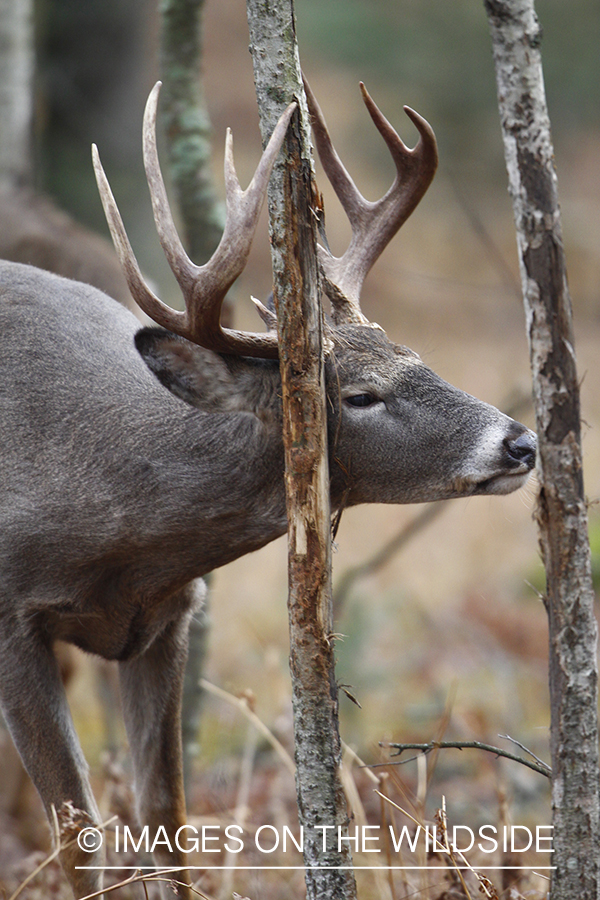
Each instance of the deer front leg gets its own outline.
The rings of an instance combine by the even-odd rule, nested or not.
[[[56,661],[51,648],[36,632],[26,632],[21,624],[0,615],[0,704],[7,724],[24,765],[40,795],[55,837],[53,807],[58,817],[61,845],[70,842],[61,852],[59,858],[76,898],[101,890],[104,858],[101,832],[91,831],[82,851],[76,837],[87,827],[97,828],[101,821],[88,780],[88,769],[75,732]]]
[[[166,867],[182,867],[182,871],[172,876],[179,882],[190,883],[185,867],[187,860],[176,844],[175,836],[179,828],[184,825],[186,816],[183,777],[181,725],[181,704],[184,671],[187,655],[187,639],[189,615],[185,615],[165,629],[142,656],[120,664],[119,668],[124,717],[133,763],[138,814],[142,826],[148,826],[152,842],[160,827],[162,836],[166,833],[173,852],[163,843],[158,843],[155,855],[156,864]],[[178,887],[178,896],[187,900],[191,895],[187,888]],[[194,596],[195,585],[184,589],[192,604]]]

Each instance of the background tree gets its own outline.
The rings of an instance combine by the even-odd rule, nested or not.
[[[31,142],[32,114],[32,85],[34,73],[33,18],[32,0],[0,0],[0,114],[2,125],[0,136],[0,188],[19,186],[31,183],[32,177]]]
[[[218,200],[211,168],[211,129],[203,85],[203,32],[202,23],[205,0],[163,0],[160,4],[160,70],[163,81],[161,119],[169,165],[168,172],[182,222],[182,237],[191,259],[198,264],[206,262],[218,245],[224,226],[224,210]],[[196,612],[190,622],[188,656],[185,674],[182,715],[182,736],[186,793],[190,792],[191,770],[198,751],[203,692],[201,681],[204,674],[210,628],[210,584],[212,579],[209,575],[205,580],[209,588],[202,609]],[[231,325],[232,312],[230,303],[225,301],[222,317],[223,323]]]
[[[540,48],[542,32],[531,0],[485,0],[492,36],[506,162],[516,225],[522,286],[527,322],[540,458],[540,491],[537,516],[546,575],[545,602],[549,620],[552,783],[555,864],[551,896],[557,900],[592,900],[600,894],[600,788],[598,762],[598,631],[595,614],[581,445],[580,402],[572,319],[549,120],[546,104]]]

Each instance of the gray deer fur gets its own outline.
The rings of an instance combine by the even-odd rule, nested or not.
[[[286,531],[279,371],[276,360],[213,352],[160,328],[141,329],[134,315],[96,289],[19,263],[1,262],[0,267],[0,414],[2,418],[0,532],[0,695],[4,717],[49,815],[71,800],[82,824],[100,821],[53,654],[53,643],[60,639],[119,663],[124,716],[132,755],[140,820],[154,832],[161,824],[172,838],[185,819],[181,766],[180,703],[189,617],[203,598],[202,575],[268,543]],[[326,361],[332,508],[361,503],[409,503],[514,491],[526,481],[535,461],[535,434],[501,413],[443,381],[410,350],[392,343],[381,330],[356,318],[332,327],[333,348]],[[103,853],[83,854],[74,843],[60,858],[76,897],[101,888],[101,874],[75,866],[101,865]],[[185,867],[185,855],[160,849],[158,864]]]

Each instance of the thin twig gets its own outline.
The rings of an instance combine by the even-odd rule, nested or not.
[[[551,772],[551,767],[544,761],[538,757],[527,747],[517,740],[513,738],[509,735],[505,735],[499,734],[498,736],[509,741],[513,743],[529,755],[535,760],[543,767],[547,769],[550,774]]]
[[[352,762],[358,762],[362,767],[362,761],[348,745],[343,745],[343,753],[341,770],[340,774],[346,797],[348,808],[352,810],[352,818],[360,830],[367,825],[368,820],[365,810],[352,770]],[[379,900],[393,900],[393,894],[389,891],[388,877],[378,857],[377,862],[372,871],[376,889],[376,894]],[[369,773],[379,784],[381,779],[373,773]]]
[[[15,900],[22,892],[26,886],[64,850],[71,846],[78,838],[73,838],[66,843],[62,843],[60,826],[55,806],[51,805],[52,823],[54,827],[54,835],[55,849],[23,880],[8,900]],[[100,825],[100,829],[104,829],[119,817],[114,815]]]
[[[466,897],[471,897],[463,877],[461,869],[466,868],[474,875],[478,882],[480,891],[490,898],[498,895],[490,893],[491,881],[475,870],[460,850],[455,850],[448,840],[446,807],[445,796],[442,800],[442,809],[438,810],[436,817],[446,843],[439,840],[435,831],[433,836],[433,853],[445,853],[451,861],[461,882]],[[417,819],[386,795],[376,790],[381,799],[397,809],[420,829],[424,826]],[[463,865],[459,866],[453,852],[458,854]]]
[[[455,870],[465,895],[468,900],[472,899],[460,867],[458,864],[454,854],[454,849],[448,837],[448,830],[445,795],[442,798],[442,807],[437,810],[435,818],[440,826],[443,836],[443,841],[441,843],[442,852],[447,855]]]
[[[288,752],[279,741],[262,721],[249,707],[247,701],[243,698],[239,698],[206,680],[202,678],[201,685],[203,689],[236,707],[256,728],[266,739],[271,745],[291,774],[295,775],[295,765],[293,760]]]
[[[396,757],[406,750],[421,750],[425,755],[437,749],[473,749],[482,750],[519,763],[550,779],[551,775],[551,768],[541,761],[537,764],[524,759],[495,746],[476,741],[431,741],[422,743],[380,743],[380,746],[386,746],[397,750]],[[400,760],[396,762],[390,762],[370,765],[369,768],[376,768],[391,765],[402,765],[411,760]],[[522,748],[532,755],[530,751]]]
[[[170,885],[185,887],[203,900],[210,900],[207,896],[191,884],[186,882],[182,882],[174,878],[170,878],[164,877],[172,873],[180,872],[180,868],[168,868],[149,873],[143,873],[138,870],[132,875],[121,881],[93,893],[80,898],[78,900],[92,900],[131,884],[140,883],[144,885],[144,890],[146,882],[164,882]]]
[[[60,830],[55,807],[52,805],[51,810],[53,818],[53,822],[55,833],[55,849],[28,875],[8,900],[15,900],[27,885],[36,877],[39,872],[57,858],[62,848],[60,841]]]
[[[234,822],[243,829],[246,827],[248,817],[250,792],[258,739],[258,733],[252,721],[248,721],[246,739],[239,774],[238,786],[233,817]],[[224,867],[219,895],[224,899],[232,896],[237,857],[233,849],[227,849],[224,861]]]

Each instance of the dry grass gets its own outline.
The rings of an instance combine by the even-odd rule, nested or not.
[[[453,847],[455,825],[460,825],[456,846],[465,848],[465,809],[457,820],[456,803],[445,796],[456,797],[456,783],[462,780],[461,802],[468,801],[470,809],[469,825],[477,835],[483,824],[497,829],[498,834],[511,823],[502,766],[476,757],[471,760],[467,781],[456,777],[456,772],[443,772],[442,757],[419,757],[412,769],[387,766],[371,769],[347,746],[343,753],[342,777],[348,801],[351,836],[358,835],[353,854],[360,896],[364,899],[395,900],[419,895],[426,900],[467,900],[482,895],[489,898],[543,898],[546,877],[534,870],[549,861],[538,854],[509,853],[500,846],[491,855],[489,842],[464,853]],[[192,853],[189,858],[196,894],[209,900],[240,894],[264,900],[292,898],[303,892],[302,859],[289,835],[299,840],[290,756],[246,702],[218,691],[216,695],[221,712],[234,709],[238,727],[244,736],[240,754],[224,757],[196,771],[189,824],[218,837],[219,853]],[[4,891],[13,899],[61,898],[68,896],[53,854],[27,854],[23,846],[23,858],[4,870]],[[114,826],[129,825],[135,838],[139,839],[125,773],[114,760],[104,765],[102,792],[107,813],[118,811],[106,824],[107,865],[138,867],[145,861],[138,853],[115,852]],[[144,875],[138,870],[107,873],[107,893],[123,899],[143,896],[141,881],[170,880],[178,876],[167,872]],[[245,846],[243,852],[225,852],[225,828],[236,824]],[[492,801],[483,818],[476,811],[490,788]],[[72,839],[72,828],[60,828],[62,842]],[[449,728],[452,715],[448,709],[442,727]],[[78,818],[73,810],[69,822]]]

